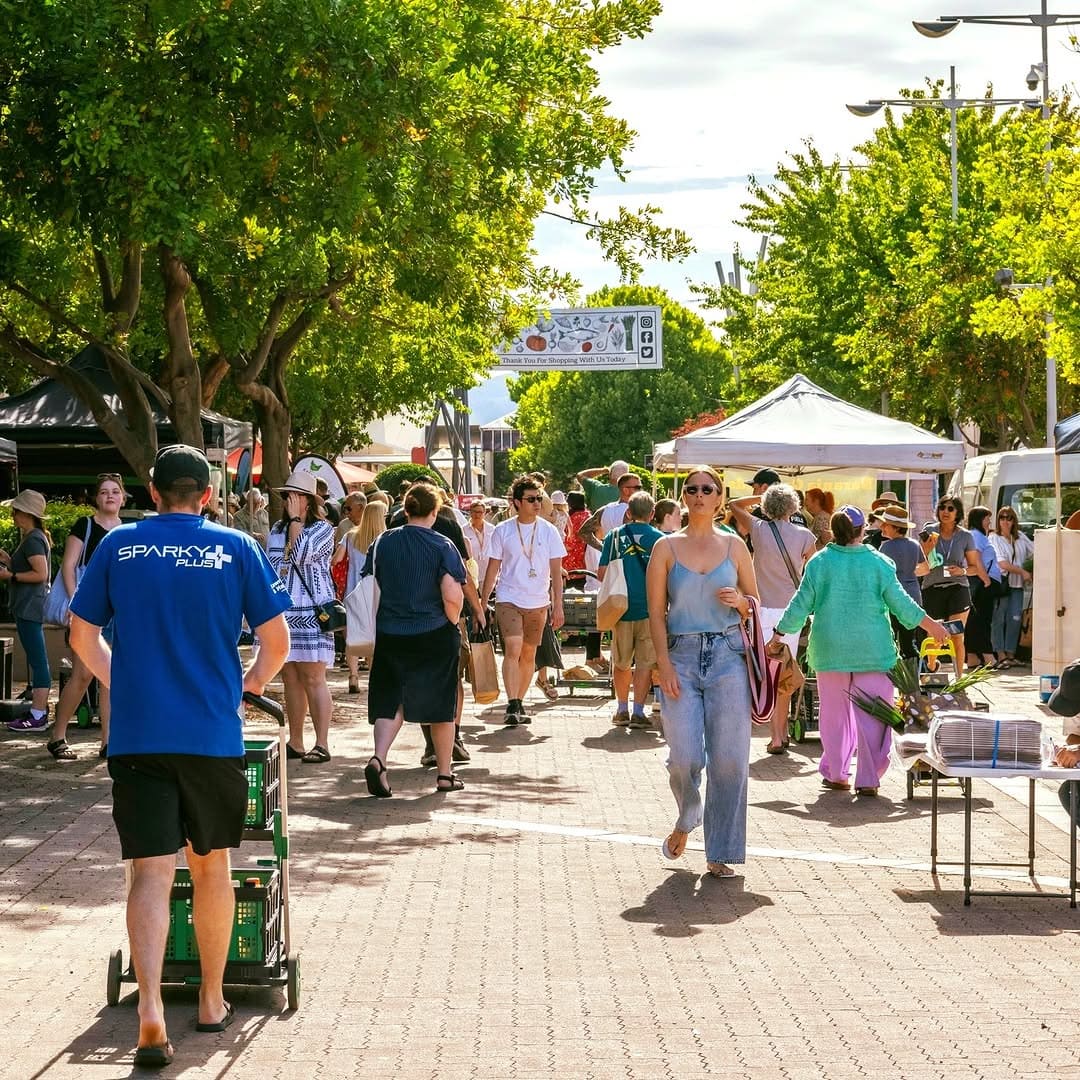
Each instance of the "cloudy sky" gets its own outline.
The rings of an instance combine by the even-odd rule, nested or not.
[[[844,104],[899,96],[903,88],[924,88],[927,79],[947,79],[950,64],[955,65],[959,97],[979,97],[991,83],[997,97],[1028,97],[1025,76],[1040,56],[1040,33],[1035,27],[961,25],[944,39],[929,39],[915,32],[911,20],[953,15],[1036,12],[1041,0],[751,0],[665,0],[664,11],[645,40],[628,42],[598,59],[603,89],[613,109],[639,133],[627,160],[628,182],[601,175],[593,205],[601,214],[648,203],[662,208],[662,222],[686,230],[697,250],[685,263],[647,265],[642,281],[663,286],[678,300],[694,306],[686,281],[716,282],[715,260],[721,259],[729,273],[736,243],[746,255],[756,252],[760,238],[737,227],[750,174],[767,183],[778,165],[810,138],[826,159],[859,160],[853,148],[870,137],[881,116],[862,120],[847,112]],[[588,291],[617,281],[617,274],[585,240],[583,227],[543,217],[538,221],[536,243],[541,262],[574,273]],[[1074,94],[1080,75],[1080,57],[1069,49],[1067,28],[1050,31],[1050,74],[1052,91],[1065,86]],[[480,423],[512,408],[502,386],[506,376],[494,376],[476,397]],[[1080,14],[1080,0],[1060,7],[1052,0],[1051,12]]]
[[[1023,78],[1040,54],[1040,32],[1033,27],[961,25],[946,38],[934,40],[918,35],[910,21],[954,14],[1030,13],[1039,9],[1039,0],[792,0],[668,0],[647,39],[629,42],[599,59],[603,88],[615,111],[639,133],[629,158],[629,183],[602,176],[595,204],[600,211],[649,202],[662,208],[664,222],[688,231],[698,251],[685,264],[648,266],[644,280],[665,286],[679,300],[690,301],[685,279],[716,281],[714,261],[721,257],[730,271],[732,246],[755,252],[758,239],[733,225],[747,196],[747,175],[767,181],[779,163],[810,138],[827,158],[852,159],[854,147],[872,134],[877,119],[858,119],[845,110],[844,103],[899,96],[900,89],[922,87],[926,79],[947,78],[950,64],[956,64],[959,97],[980,97],[991,82],[998,97],[1028,96]],[[542,260],[575,273],[588,289],[613,282],[617,276],[582,238],[582,227],[542,218],[536,239]],[[1080,75],[1080,57],[1069,50],[1067,28],[1050,31],[1051,87],[1074,86]],[[1080,12],[1080,0],[1062,7],[1052,0],[1051,12]]]

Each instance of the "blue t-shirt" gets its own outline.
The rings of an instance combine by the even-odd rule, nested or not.
[[[254,629],[291,606],[285,585],[275,575],[259,544],[247,534],[211,523],[198,515],[169,513],[112,529],[100,542],[70,603],[71,612],[99,627],[114,620],[109,756],[128,754],[188,754],[215,757],[240,757],[244,754],[240,709],[243,674],[237,644],[244,617]]]
[[[645,574],[651,551],[657,540],[663,537],[664,533],[648,523],[633,522],[615,528],[605,536],[599,564],[606,567],[613,558],[622,558],[628,594],[628,609],[619,621],[638,621],[648,618]],[[613,547],[618,544],[617,554]]]
[[[385,532],[371,546],[363,570],[364,577],[371,573],[372,552],[375,551],[375,576],[379,586],[379,598],[376,620],[376,632],[398,635],[417,635],[444,627],[448,623],[443,607],[440,582],[446,573],[463,585],[466,579],[465,567],[458,550],[448,538],[422,526],[405,525]]]
[[[882,542],[878,550],[895,564],[898,581],[911,598],[921,604],[922,598],[921,587],[915,571],[917,565],[924,561],[925,557],[921,547],[915,540],[905,537],[896,537]]]

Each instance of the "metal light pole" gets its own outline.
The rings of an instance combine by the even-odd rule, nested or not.
[[[869,117],[885,106],[917,109],[922,108],[948,109],[950,113],[950,145],[951,215],[954,223],[958,218],[958,155],[957,112],[964,108],[978,108],[988,106],[1010,106],[1021,105],[1028,108],[1038,108],[1039,102],[1035,99],[1007,98],[957,98],[956,93],[955,66],[950,66],[950,93],[948,98],[920,98],[872,99],[861,105],[848,104],[845,108],[858,117]]]
[[[1047,12],[1047,0],[1041,0],[1039,13],[1006,15],[957,15],[941,16],[936,20],[913,20],[913,27],[922,35],[933,38],[944,37],[962,23],[1009,26],[1034,26],[1039,28],[1041,43],[1041,64],[1033,65],[1027,76],[1027,84],[1033,91],[1041,85],[1041,114],[1044,122],[1050,118],[1048,30],[1052,27],[1080,25],[1080,14],[1056,14]],[[1048,310],[1045,317],[1047,325],[1046,392],[1046,446],[1054,446],[1054,428],[1057,418],[1056,362],[1052,356],[1049,344],[1049,327],[1054,319]],[[1052,285],[1052,280],[1048,276],[1046,286]],[[1048,136],[1047,151],[1051,147]],[[1049,157],[1046,168],[1049,174]]]

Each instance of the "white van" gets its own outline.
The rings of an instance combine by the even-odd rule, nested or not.
[[[1055,516],[1054,467],[1054,451],[1045,448],[1010,451],[970,458],[953,476],[948,489],[949,494],[961,498],[966,512],[976,505],[988,506],[995,514],[1002,506],[1010,506],[1016,513],[1022,529],[1030,535],[1033,529],[1053,525]],[[1061,455],[1062,510],[1063,520],[1080,507],[1080,454]]]

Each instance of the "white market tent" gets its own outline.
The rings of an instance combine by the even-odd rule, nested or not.
[[[891,470],[908,473],[941,473],[961,468],[965,455],[961,442],[944,439],[914,425],[871,412],[831,394],[799,374],[724,421],[654,447],[654,468],[676,468],[696,463],[750,469],[768,466],[792,475],[836,469]]]

